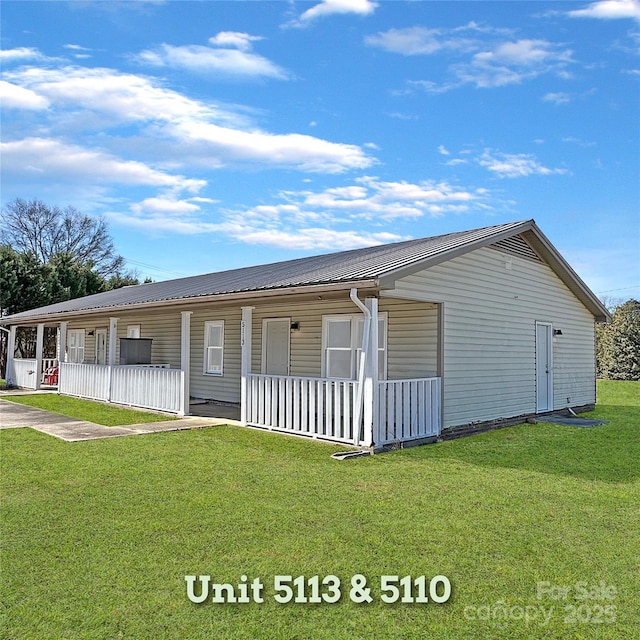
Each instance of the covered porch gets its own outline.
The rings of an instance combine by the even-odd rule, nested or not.
[[[44,348],[45,324],[36,325],[35,358],[24,358],[14,352],[16,326],[11,327],[8,380],[17,386],[34,389],[55,388],[62,394],[173,413],[237,418],[244,425],[376,450],[414,442],[434,440],[441,432],[442,390],[440,343],[442,332],[441,305],[379,298],[374,291],[361,300],[355,288],[342,293],[305,300],[297,299],[256,300],[256,306],[177,309],[153,326],[163,327],[164,335],[149,333],[171,345],[171,364],[124,365],[117,362],[118,317],[86,320],[86,327],[101,325],[104,344],[102,357],[97,346],[86,353],[74,323],[68,332],[67,321],[57,323],[54,354]],[[222,385],[238,394],[231,398],[215,395]],[[133,318],[121,322],[121,334]],[[211,389],[210,395],[201,395],[205,384]],[[169,351],[161,350],[155,356],[155,362]],[[204,353],[205,373],[198,355]],[[194,389],[199,401],[191,397],[190,389]],[[207,326],[217,329],[207,335]]]
[[[61,394],[177,414],[181,416],[189,415],[189,376],[190,340],[190,312],[181,312],[181,368],[173,368],[168,364],[121,365],[116,362],[118,331],[118,317],[109,317],[109,328],[105,330],[101,353],[97,349],[94,362],[85,362],[85,345],[78,332],[68,332],[68,322],[62,321],[55,327],[42,323],[32,327],[10,327],[7,350],[7,381],[10,385],[32,390],[55,389]],[[25,347],[19,345],[18,329],[29,330],[32,338]],[[45,340],[45,334],[54,327],[55,331],[54,339]]]
[[[408,320],[398,320],[401,312],[393,312],[391,322],[386,311],[379,313],[379,298],[374,295],[361,300],[356,289],[351,289],[349,298],[357,317],[351,328],[355,344],[352,350],[354,373],[350,378],[335,376],[346,353],[345,345],[340,346],[340,325],[335,325],[336,340],[332,337],[332,322],[348,322],[345,315],[322,315],[322,337],[316,334],[315,339],[322,342],[322,352],[316,350],[323,363],[323,376],[292,375],[288,363],[294,359],[294,351],[286,359],[285,371],[275,372],[268,351],[269,334],[264,311],[258,315],[258,323],[254,319],[255,307],[242,307],[242,375],[241,422],[250,426],[377,450],[390,447],[398,447],[405,443],[434,441],[440,433],[442,425],[442,375],[415,376],[396,378],[394,374],[406,371],[396,363],[404,359],[399,354],[398,337],[404,332],[403,339],[410,347],[413,334]],[[433,353],[433,373],[440,373],[441,306],[433,304],[434,344],[429,346]],[[291,322],[292,336],[300,331],[300,322]],[[393,329],[391,334],[397,338],[389,345],[387,333],[390,322]],[[251,341],[260,335],[261,345],[257,350]],[[387,368],[387,359],[395,361],[397,366]],[[301,344],[298,350],[306,352],[309,348]],[[404,314],[411,301],[402,301],[405,305]],[[419,339],[430,340],[420,333]]]

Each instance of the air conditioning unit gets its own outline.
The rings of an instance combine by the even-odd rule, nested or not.
[[[151,360],[152,338],[120,338],[120,365],[128,365],[151,364]]]

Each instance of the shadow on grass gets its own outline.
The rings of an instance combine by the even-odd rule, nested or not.
[[[519,469],[544,473],[613,483],[632,482],[640,478],[640,411],[637,407],[608,405],[604,408],[583,415],[582,417],[608,420],[609,424],[588,428],[547,423],[522,424],[485,433],[408,450],[407,455],[433,459],[453,459],[482,467]]]

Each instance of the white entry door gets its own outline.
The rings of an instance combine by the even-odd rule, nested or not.
[[[290,330],[291,322],[290,318],[279,318],[277,319],[267,319],[263,320],[262,344],[262,373],[273,375],[289,375],[290,339]]]
[[[536,400],[538,413],[553,410],[553,356],[552,333],[552,323],[536,322]]]
[[[95,350],[96,364],[106,364],[107,360],[107,329],[96,329],[95,334],[96,343]]]

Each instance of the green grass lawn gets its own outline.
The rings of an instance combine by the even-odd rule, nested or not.
[[[116,426],[172,420],[176,418],[170,415],[130,409],[114,405],[77,398],[49,393],[50,394],[35,394],[3,396],[3,399],[60,414],[66,416],[95,423],[105,426]]]
[[[1,519],[3,620],[0,637],[15,640],[131,639],[136,640],[315,639],[536,638],[636,638],[640,623],[640,383],[610,382],[599,384],[599,406],[593,415],[612,422],[590,429],[540,423],[516,426],[457,440],[347,461],[335,461],[329,457],[338,447],[236,427],[223,427],[73,443],[66,443],[29,429],[0,430],[2,504]],[[438,573],[449,578],[452,596],[445,604],[383,603],[380,597],[381,575],[426,576],[427,582]],[[330,576],[340,577],[342,597],[338,604],[275,603],[273,583],[276,575]],[[210,575],[213,583],[262,580],[265,603],[233,604],[193,603],[188,600],[184,575]],[[350,579],[363,573],[372,589],[372,603],[352,603]],[[571,587],[564,600],[556,598],[559,588]]]

